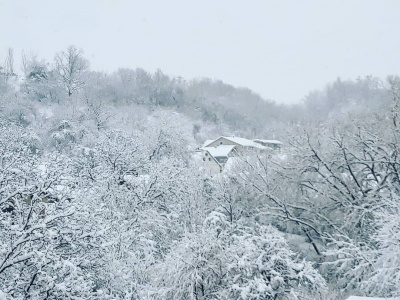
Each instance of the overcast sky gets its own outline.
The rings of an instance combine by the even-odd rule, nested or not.
[[[49,61],[53,59],[55,53],[72,44],[83,49],[94,70],[113,71],[120,67],[140,67],[152,72],[159,68],[165,73],[186,78],[207,77],[221,80],[236,86],[248,87],[264,97],[280,103],[293,103],[302,99],[309,91],[320,88],[339,77],[352,80],[360,76],[372,75],[384,78],[390,74],[400,74],[400,1],[378,0],[291,1],[277,0],[244,1],[222,0],[170,0],[166,1],[94,0],[0,0],[0,61],[4,59],[7,48],[12,47],[18,60],[22,51],[35,53]]]

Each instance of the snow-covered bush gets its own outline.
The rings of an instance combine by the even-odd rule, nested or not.
[[[248,227],[230,223],[222,213],[214,212],[207,217],[201,230],[186,234],[182,239],[174,244],[164,262],[156,271],[156,288],[155,299],[272,299],[297,299],[296,296],[306,294],[314,299],[318,299],[325,286],[325,282],[309,262],[298,260],[281,234],[271,226],[260,226]]]

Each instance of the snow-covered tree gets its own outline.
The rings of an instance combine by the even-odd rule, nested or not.
[[[83,50],[79,49],[74,46],[69,46],[66,51],[61,51],[55,55],[55,67],[58,74],[62,83],[65,87],[69,97],[84,86],[84,75],[88,68],[89,64],[87,60],[83,57]]]
[[[270,226],[244,226],[239,223],[231,224],[223,213],[213,212],[205,219],[203,227],[199,231],[186,234],[172,247],[163,264],[156,268],[157,275],[156,279],[155,298],[172,299],[297,299],[296,296],[305,295],[318,299],[325,286],[325,282],[315,269],[307,262],[298,260],[281,234],[275,229]]]
[[[68,175],[68,161],[64,158],[48,156],[44,157],[37,150],[35,145],[36,139],[31,136],[29,132],[22,130],[17,127],[2,123],[0,130],[0,150],[2,154],[1,162],[0,193],[0,284],[2,291],[14,299],[70,299],[74,297],[90,299],[96,295],[93,276],[96,268],[94,260],[95,237],[83,230],[85,222],[82,218],[86,209],[72,198],[71,185]]]

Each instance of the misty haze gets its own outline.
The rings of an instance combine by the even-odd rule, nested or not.
[[[306,1],[166,1],[90,0],[52,1],[0,0],[0,300],[45,299],[204,300],[367,300],[400,299],[400,37],[400,2],[392,0]]]

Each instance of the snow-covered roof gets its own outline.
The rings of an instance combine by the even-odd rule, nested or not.
[[[259,139],[255,139],[252,141],[257,142],[269,144],[282,144],[282,142],[278,140],[269,140]]]
[[[206,151],[207,151],[214,157],[227,157],[231,151],[235,148],[235,145],[220,145],[216,147],[203,147],[199,149]]]
[[[226,137],[224,136],[219,138],[224,138],[242,146],[247,147],[252,147],[261,149],[265,149],[265,147],[251,140],[245,138],[237,137]]]

